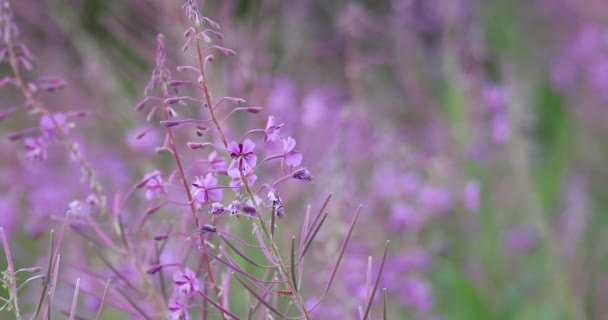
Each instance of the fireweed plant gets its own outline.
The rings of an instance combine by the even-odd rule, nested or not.
[[[166,41],[162,34],[157,37],[156,65],[145,91],[145,98],[134,109],[146,113],[146,120],[157,125],[138,134],[138,140],[155,131],[164,135],[163,143],[155,149],[160,154],[170,154],[174,170],[151,169],[129,190],[115,192],[108,206],[102,187],[91,166],[70,134],[75,127],[73,119],[87,114],[81,111],[57,112],[40,100],[39,92],[56,91],[64,86],[62,79],[45,77],[28,80],[34,57],[21,41],[8,1],[2,1],[0,61],[8,63],[12,74],[1,79],[1,86],[13,86],[21,93],[24,102],[3,112],[0,116],[3,120],[21,109],[37,120],[38,126],[21,130],[9,136],[12,141],[24,141],[26,159],[47,160],[49,146],[57,143],[66,145],[70,157],[80,168],[89,187],[89,196],[69,202],[58,236],[51,229],[46,266],[16,269],[5,230],[0,227],[0,235],[8,264],[0,279],[8,295],[0,300],[0,310],[10,310],[18,320],[31,310],[31,319],[50,319],[52,314],[59,312],[73,319],[88,318],[91,313],[98,319],[104,310],[113,309],[129,314],[134,319],[181,319],[219,317],[224,319],[261,318],[311,319],[332,287],[360,212],[360,206],[353,216],[326,282],[319,292],[306,287],[304,264],[313,242],[329,215],[327,209],[331,196],[327,197],[315,214],[309,206],[305,213],[299,238],[295,234],[289,243],[280,243],[281,224],[295,223],[287,215],[295,210],[283,202],[279,191],[285,183],[313,182],[313,175],[303,165],[303,155],[297,151],[295,138],[281,135],[282,123],[270,114],[264,128],[251,128],[239,136],[236,116],[241,113],[256,116],[263,114],[261,107],[249,106],[244,99],[228,96],[215,100],[210,92],[207,74],[216,55],[235,56],[237,52],[214,43],[214,39],[223,39],[219,24],[200,14],[197,2],[188,0],[182,6],[190,25],[186,27],[183,51],[193,54],[196,63],[177,67],[178,79],[168,65]],[[358,307],[358,318],[369,320],[374,299],[379,288],[388,250],[388,242],[374,276],[371,259],[360,279],[366,289],[364,303]],[[60,251],[65,236],[71,232],[81,236],[89,245],[82,260],[68,262],[66,267],[77,271],[83,276],[75,278],[63,276]],[[26,283],[39,278],[44,279],[39,295],[24,308],[18,292]],[[59,283],[65,283],[74,288],[71,302],[56,310],[55,293]],[[236,221],[250,221],[254,244],[247,240],[246,234],[239,235],[228,232]],[[252,301],[245,312],[230,306],[233,299]],[[78,312],[82,292],[85,296],[87,312]],[[186,152],[194,152],[199,159],[187,164]],[[164,211],[171,213],[171,219],[152,219]],[[183,138],[193,130],[197,137],[184,143]],[[20,282],[21,273],[34,273],[32,277]],[[386,289],[383,310],[386,319]]]

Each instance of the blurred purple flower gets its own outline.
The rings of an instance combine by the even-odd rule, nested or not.
[[[537,242],[536,234],[531,227],[525,225],[520,225],[513,228],[508,231],[503,240],[503,243],[506,251],[512,254],[524,254],[533,249]]]
[[[246,174],[251,172],[255,166],[257,162],[257,156],[253,152],[255,145],[250,139],[246,139],[243,143],[238,143],[233,141],[228,144],[228,150],[232,159],[232,160],[228,169],[228,175],[233,178],[240,177],[240,172]]]
[[[153,153],[155,148],[159,145],[160,139],[158,132],[155,130],[149,130],[149,128],[142,128],[140,129],[134,129],[127,132],[125,140],[127,144],[132,151],[140,152]]]
[[[166,195],[167,191],[166,186],[159,171],[154,171],[149,173],[144,176],[144,181],[146,181],[145,186],[146,189],[145,196],[147,200],[152,200],[157,198],[161,195]]]
[[[511,125],[509,120],[505,112],[499,112],[494,115],[491,120],[491,132],[492,142],[496,144],[502,144],[506,143],[509,139],[511,135]]]
[[[418,278],[414,277],[410,277],[402,281],[399,291],[399,297],[400,301],[404,304],[412,307],[419,311],[423,312],[427,312],[431,310],[433,306],[433,299],[431,289],[429,285],[424,281]]]
[[[188,320],[190,319],[189,315],[187,311],[187,307],[179,300],[172,300],[171,302],[170,300],[168,307],[169,313],[169,317],[173,320]]]
[[[480,204],[481,186],[478,180],[473,180],[468,182],[465,186],[464,191],[464,202],[466,209],[476,214],[479,210]]]
[[[300,168],[292,173],[292,177],[296,179],[305,181],[312,182],[313,178],[314,178],[311,173],[307,169],[303,168]]]
[[[43,115],[40,120],[40,126],[43,136],[47,139],[52,139],[55,135],[56,128],[53,122],[49,116]],[[52,117],[59,126],[64,133],[69,133],[71,125],[67,120],[65,114],[59,112],[52,115]]]
[[[199,290],[199,282],[194,272],[190,269],[186,267],[184,271],[185,272],[179,271],[173,274],[173,281],[176,286],[179,293],[187,296]]]
[[[0,196],[0,226],[4,228],[8,238],[10,239],[15,230],[14,229],[16,225],[19,212],[17,202],[12,197],[4,196]]]
[[[198,206],[204,205],[210,201],[208,200],[218,201],[222,201],[222,189],[216,188],[217,184],[217,179],[210,172],[204,177],[197,177],[192,184],[191,193],[193,194],[194,200]]]
[[[398,232],[406,230],[411,231],[416,230],[422,226],[426,217],[421,212],[417,212],[413,207],[401,202],[393,204],[390,214],[389,219],[390,228]]]
[[[293,150],[295,147],[296,143],[295,139],[289,137],[286,139],[282,140],[283,146],[283,156],[286,164],[291,167],[295,167],[299,165],[301,163],[302,159],[302,154]]]
[[[230,182],[229,185],[233,190],[234,192],[239,193],[243,185],[242,179],[239,177],[233,177]],[[254,185],[257,180],[257,175],[253,174],[254,173],[249,173],[246,178],[249,185]]]
[[[280,138],[279,134],[280,130],[280,129],[284,124],[275,125],[275,119],[273,116],[269,116],[267,122],[265,130],[264,142],[266,143],[270,141],[278,141]]]
[[[209,162],[212,169],[216,172],[225,174],[227,165],[225,159],[217,156],[217,153],[218,152],[214,151],[209,154],[208,159]]]
[[[450,195],[447,189],[442,187],[435,186],[429,185],[424,185],[421,189],[418,195],[419,202],[423,209],[433,214],[446,213],[450,210],[451,206],[451,200]]]
[[[24,144],[27,151],[25,156],[30,159],[46,160],[48,156],[46,148],[45,140],[41,137],[32,138],[28,137],[24,139]]]

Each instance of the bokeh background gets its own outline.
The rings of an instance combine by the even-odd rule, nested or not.
[[[231,130],[264,125],[268,113],[285,123],[284,134],[296,138],[306,166],[316,176],[312,185],[288,184],[282,192],[289,216],[280,222],[285,243],[298,231],[307,205],[318,208],[329,193],[333,194],[329,218],[308,268],[311,283],[323,283],[340,241],[358,204],[364,205],[361,218],[327,306],[317,311],[320,319],[355,318],[366,293],[365,280],[369,255],[377,266],[386,239],[392,243],[381,287],[386,287],[390,319],[606,319],[608,315],[608,183],[608,31],[608,4],[603,0],[430,0],[334,1],[223,0],[200,3],[203,12],[220,23],[225,39],[219,43],[238,52],[237,58],[218,58],[210,72],[211,90],[216,98],[225,95],[243,97],[252,105],[265,107],[264,116],[238,119]],[[62,76],[68,85],[61,92],[45,95],[43,100],[55,110],[86,110],[91,115],[78,120],[73,136],[79,141],[108,193],[125,192],[151,169],[172,167],[171,158],[154,155],[153,148],[161,142],[161,135],[135,141],[134,136],[146,127],[145,114],[134,112],[154,64],[157,33],[166,35],[169,64],[174,67],[192,62],[192,52],[181,52],[185,24],[179,1],[149,0],[11,0],[23,38],[37,58],[33,73]],[[87,197],[77,168],[58,145],[43,163],[24,158],[22,143],[0,139],[0,224],[8,231],[17,265],[44,266],[49,229],[58,227],[70,201]],[[1,136],[35,125],[37,120],[22,113],[1,122]],[[73,254],[71,268],[86,256],[86,241],[72,234],[62,250]],[[22,99],[13,89],[2,88],[0,108],[6,108]],[[247,232],[246,222],[225,222],[232,229]],[[23,288],[24,295],[36,296],[38,287]],[[2,64],[0,75],[9,74],[7,64]],[[71,297],[71,286],[63,285],[67,297]],[[107,311],[107,319],[124,316]],[[4,320],[13,314],[0,312]]]

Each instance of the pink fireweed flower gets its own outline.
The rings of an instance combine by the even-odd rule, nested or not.
[[[241,188],[243,187],[243,183],[240,177],[233,177],[229,184],[229,185],[233,190],[234,192],[239,193],[240,193]],[[254,185],[257,180],[257,176],[253,173],[249,173],[246,177],[249,185]]]
[[[210,199],[216,201],[222,201],[222,189],[212,188],[217,186],[217,179],[210,172],[204,177],[197,177],[193,183],[191,191],[193,195],[195,203],[199,206],[208,203]]]
[[[33,138],[29,137],[24,139],[24,145],[27,151],[25,156],[30,159],[34,159],[45,160],[47,159],[47,153],[45,141],[42,137]]]
[[[242,206],[241,202],[237,200],[233,200],[227,208],[230,213],[231,216],[235,216],[239,214],[239,210],[240,211]]]
[[[211,214],[216,215],[218,215],[226,211],[227,209],[223,204],[219,202],[216,202],[212,204],[211,210]]]
[[[188,320],[190,319],[189,315],[187,311],[187,307],[179,300],[174,300],[170,302],[169,303],[168,308],[169,312],[169,316],[171,320]]]
[[[228,150],[232,159],[232,160],[228,169],[228,175],[231,177],[240,177],[240,172],[243,172],[245,174],[250,173],[256,165],[257,161],[257,156],[253,152],[255,145],[250,139],[246,139],[243,143],[238,143],[235,141],[230,142],[228,145]]]
[[[223,158],[217,156],[217,153],[218,152],[214,151],[209,154],[208,159],[210,165],[213,170],[213,171],[224,174],[226,173],[227,167],[226,160]]]
[[[56,128],[53,122],[49,116],[43,115],[40,120],[40,128],[44,137],[47,139],[52,139],[55,135]],[[52,116],[55,121],[60,127],[64,133],[68,133],[70,131],[71,125],[67,120],[65,114],[59,112],[52,115]]]
[[[302,154],[294,150],[296,143],[295,139],[289,137],[286,139],[282,140],[283,146],[283,156],[286,164],[291,167],[296,167],[301,163],[302,159]]]
[[[199,290],[199,282],[195,274],[191,269],[186,267],[184,271],[185,272],[179,271],[173,274],[173,280],[176,287],[179,293],[183,295],[187,296]]]
[[[153,171],[153,172],[146,174],[144,178],[146,191],[145,196],[147,200],[152,200],[158,198],[160,194],[166,195],[167,193],[166,185],[164,183],[160,171]]]
[[[280,130],[280,129],[284,124],[275,125],[275,119],[273,116],[269,116],[268,119],[265,130],[264,142],[267,143],[270,141],[278,141],[280,138],[279,134]]]

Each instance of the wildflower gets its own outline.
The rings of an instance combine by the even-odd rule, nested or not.
[[[305,181],[312,182],[313,178],[314,178],[310,172],[306,169],[304,168],[300,168],[292,173],[292,177],[296,179]]]
[[[56,128],[50,116],[43,115],[40,120],[40,128],[44,137],[49,140],[55,136],[55,132]],[[67,118],[64,113],[59,113],[59,112],[52,115],[52,117],[64,133],[68,133],[71,127],[70,123],[67,122]]]
[[[186,267],[184,272],[178,271],[173,275],[173,279],[174,283],[177,287],[178,292],[183,295],[188,295],[199,290],[199,282],[196,276],[192,270]]]
[[[240,210],[242,206],[241,202],[237,200],[235,200],[231,202],[231,203],[227,208],[230,213],[231,216],[235,216],[238,215]]]
[[[240,190],[243,185],[242,181],[240,177],[233,177],[229,185],[236,193],[240,193]],[[248,184],[251,185],[255,184],[257,180],[257,175],[251,173],[247,175]]]
[[[193,195],[195,201],[199,206],[207,203],[210,199],[216,201],[221,201],[222,197],[222,190],[213,187],[217,186],[217,180],[210,172],[204,177],[197,177],[192,185],[193,187],[191,191]]]
[[[278,141],[280,138],[279,133],[280,129],[284,124],[275,125],[275,119],[273,116],[269,116],[268,119],[265,130],[264,142],[267,143],[270,141]]]
[[[207,224],[203,225],[202,225],[196,229],[198,234],[203,234],[209,232],[216,232],[217,230],[217,228],[215,226]]]
[[[302,159],[302,154],[293,150],[295,148],[296,142],[294,138],[288,137],[288,138],[282,141],[283,145],[283,156],[285,160],[285,163],[291,167],[295,167],[299,165],[301,163]]]
[[[217,156],[217,153],[218,152],[214,151],[209,154],[208,159],[212,169],[216,172],[224,174],[226,173],[226,160],[223,158]]]
[[[45,141],[42,137],[33,138],[29,137],[24,139],[24,144],[27,151],[25,156],[30,159],[34,159],[45,160],[47,159],[47,153]]]
[[[251,216],[256,216],[257,214],[257,212],[253,203],[251,200],[252,199],[248,199],[245,204],[241,207],[242,211],[250,215]],[[254,195],[254,198],[257,206],[259,206],[262,204],[262,200],[257,196]]]
[[[159,197],[159,194],[168,194],[160,172],[158,171],[153,171],[153,172],[146,174],[144,178],[145,183],[146,191],[145,195],[147,200],[152,200]]]
[[[186,306],[179,300],[174,300],[169,303],[168,307],[169,313],[169,317],[173,320],[188,320],[190,319],[187,310]]]
[[[223,204],[219,202],[216,202],[212,204],[211,213],[214,215],[218,215],[226,211],[227,209]]]
[[[282,202],[282,200],[277,190],[275,189],[271,189],[268,193],[268,198],[269,204],[273,206],[276,205],[280,205]]]
[[[228,144],[228,150],[232,159],[232,161],[228,169],[228,175],[232,177],[240,177],[240,172],[246,174],[251,172],[255,166],[257,162],[257,156],[253,152],[255,145],[250,139],[246,139],[243,143],[238,143],[233,141]]]
[[[431,289],[429,285],[424,281],[418,278],[414,277],[410,277],[401,282],[400,295],[400,299],[403,304],[411,306],[419,311],[427,312],[431,310],[433,306],[433,299]]]
[[[468,182],[465,187],[464,192],[464,203],[466,208],[470,211],[475,213],[479,211],[480,203],[480,199],[481,187],[479,181],[474,180]]]

